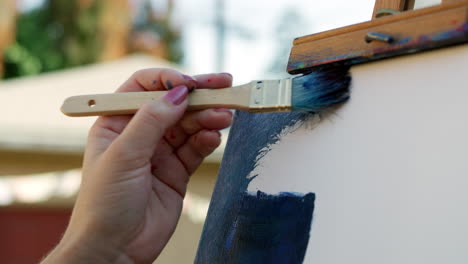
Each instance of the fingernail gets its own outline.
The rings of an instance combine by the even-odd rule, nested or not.
[[[229,109],[223,108],[218,108],[213,110],[216,112],[223,112],[227,113],[232,114],[232,113]]]
[[[231,78],[233,78],[232,74],[225,72],[219,74],[224,75],[226,75],[230,77]]]
[[[197,80],[190,76],[182,74],[184,75],[182,75],[185,81],[186,80],[191,82],[188,86],[189,92],[191,92],[195,89],[196,89],[197,84],[198,86]]]
[[[184,75],[182,75],[185,80],[197,81],[192,77],[187,75],[182,74]]]
[[[179,105],[181,103],[186,99],[188,92],[188,88],[184,85],[179,85],[170,90],[164,97],[167,100],[171,102],[175,105]]]

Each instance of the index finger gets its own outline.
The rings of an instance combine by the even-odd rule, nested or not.
[[[190,90],[194,89],[198,87],[197,81],[193,78],[189,76],[183,74],[178,71],[172,69],[156,68],[150,68],[137,71],[124,83],[118,88],[116,92],[141,92],[146,91],[169,90],[176,86],[183,85],[187,86]]]
[[[194,77],[197,81],[198,85],[198,88],[224,88],[232,86],[232,82],[233,78],[231,74],[227,73],[212,73],[210,74],[203,74],[194,76]]]

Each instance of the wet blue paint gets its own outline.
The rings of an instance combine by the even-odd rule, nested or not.
[[[285,127],[293,125],[308,118],[311,114],[304,112],[254,114],[238,111],[235,115],[227,145],[200,242],[195,263],[301,263],[307,247],[315,196],[311,194],[294,194],[264,195],[260,193],[253,195],[247,194],[247,187],[252,178],[246,178],[255,167],[255,163],[263,148],[269,144],[274,144],[278,139],[278,135]],[[264,244],[256,245],[260,238],[259,233],[271,236],[277,234],[285,244],[269,244],[266,240]],[[278,252],[288,252],[290,262],[285,262],[278,256]],[[279,257],[275,262],[263,261],[260,257],[270,255]],[[288,235],[294,235],[302,239],[287,239],[284,230],[295,230]],[[246,236],[247,229],[257,234],[256,238]],[[254,225],[257,230],[251,230],[252,223],[266,223],[262,225]],[[288,212],[282,219],[281,215],[282,209]],[[257,243],[249,243],[248,239],[254,239]],[[268,237],[269,240],[275,237]],[[296,215],[292,211],[297,211]]]
[[[404,38],[398,41],[397,44],[398,45],[406,45],[411,42],[412,38],[413,37],[407,37],[405,38]]]
[[[459,37],[460,35],[464,35],[466,38],[468,34],[468,22],[467,22],[452,30],[448,31],[439,33],[432,36],[431,40],[436,41],[443,41],[445,40]]]
[[[245,193],[239,197],[239,202],[235,204],[241,208],[231,208],[239,213],[229,229],[228,235],[224,245],[223,263],[255,263],[260,261],[260,263],[302,263],[308,243],[311,223],[314,206],[315,194],[311,193],[305,195],[288,193],[281,193],[278,195],[269,195],[259,191],[254,195]]]
[[[349,74],[349,67],[345,66],[339,67],[328,67],[315,70],[302,76],[296,77],[292,79],[292,94],[291,103],[293,111],[297,111],[320,112],[331,105],[346,102],[349,98],[349,88],[351,80],[351,76]]]

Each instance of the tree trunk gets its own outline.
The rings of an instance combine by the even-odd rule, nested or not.
[[[15,0],[1,0],[0,3],[0,79],[2,78],[4,71],[3,59],[3,55],[7,47],[14,41],[15,37],[15,21],[17,12],[16,11],[16,5]]]

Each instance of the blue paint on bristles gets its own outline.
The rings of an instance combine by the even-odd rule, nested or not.
[[[334,66],[336,67],[319,68],[309,73],[292,79],[292,110],[295,111],[320,112],[330,106],[344,102],[348,100],[350,96],[349,86],[350,86],[351,79],[348,66]]]

